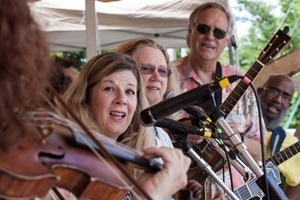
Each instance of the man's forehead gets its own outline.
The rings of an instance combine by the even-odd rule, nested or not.
[[[273,87],[283,90],[288,91],[292,93],[294,92],[294,84],[292,80],[285,77],[279,76],[278,77],[274,76],[275,77],[270,77],[267,82],[266,81],[265,87]]]

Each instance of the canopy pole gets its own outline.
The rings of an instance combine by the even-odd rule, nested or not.
[[[296,101],[294,105],[293,104],[293,108],[289,115],[289,116],[283,128],[284,129],[286,129],[284,130],[288,129],[297,111],[298,111],[298,107],[300,103],[300,96],[299,96]]]
[[[95,7],[95,1],[93,0],[85,0],[85,4],[86,8],[85,12],[86,20],[85,19],[86,25],[86,55],[87,61],[97,55],[97,51],[99,46],[98,35],[98,26],[97,15]]]

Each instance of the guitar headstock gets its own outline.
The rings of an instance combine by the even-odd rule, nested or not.
[[[260,54],[258,58],[245,75],[246,79],[254,80],[263,67],[273,60],[275,56],[279,53],[284,46],[288,44],[291,39],[291,37],[287,35],[288,29],[289,28],[285,28],[282,32],[282,30],[278,30],[276,33],[268,43],[264,49]],[[249,85],[242,81],[241,80],[234,90],[227,98],[220,107],[220,108],[223,112],[225,118],[228,115],[244,93],[248,87]]]
[[[259,56],[258,59],[261,63],[265,65],[267,64],[275,58],[275,57],[283,48],[285,46],[290,42],[291,38],[288,34],[287,36],[288,28],[289,27],[285,27],[284,30],[280,30],[280,29],[276,32],[272,38],[268,43]]]

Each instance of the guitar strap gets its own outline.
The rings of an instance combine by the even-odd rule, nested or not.
[[[217,90],[219,91],[216,91],[214,95],[215,99],[216,106],[219,107],[221,105],[222,101],[222,90]],[[221,62],[217,62],[216,66],[216,70],[215,81],[216,81],[222,78],[222,67],[220,63]]]
[[[273,128],[272,134],[270,140],[270,144],[271,154],[273,155],[278,152],[279,152],[283,142],[286,136],[286,134],[284,130],[279,126],[277,126],[274,130]]]

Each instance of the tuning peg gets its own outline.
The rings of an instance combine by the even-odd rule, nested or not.
[[[289,27],[287,26],[285,26],[283,30],[283,32],[287,34],[289,31]]]

